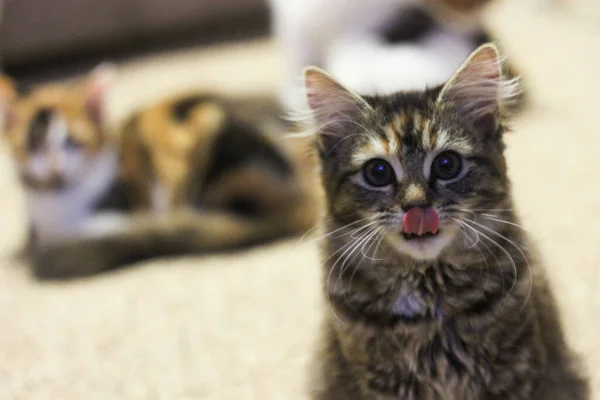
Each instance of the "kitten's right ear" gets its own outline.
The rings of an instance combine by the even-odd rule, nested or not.
[[[503,77],[502,64],[498,49],[494,44],[485,44],[476,49],[443,87],[437,100],[438,104],[452,106],[459,116],[469,121],[477,128],[482,131],[489,131],[494,132],[500,122],[502,112],[510,101],[519,94],[518,79],[507,80]]]
[[[313,119],[318,125],[318,134],[320,138],[320,142],[328,147],[327,137],[332,137],[337,138],[334,143],[339,143],[339,138],[347,135],[354,131],[356,127],[357,121],[363,113],[371,108],[369,105],[361,96],[346,88],[323,70],[315,67],[310,67],[304,70],[304,79],[308,104],[311,110]]]

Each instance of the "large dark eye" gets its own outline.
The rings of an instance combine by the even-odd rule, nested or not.
[[[380,159],[374,159],[366,162],[363,168],[363,177],[367,183],[373,186],[379,187],[388,185],[392,183],[395,179],[395,175],[393,169],[389,163],[384,160]]]
[[[455,178],[461,172],[462,166],[462,161],[460,155],[455,152],[451,151],[447,151],[439,154],[434,160],[432,166],[432,175],[435,179],[448,180]]]

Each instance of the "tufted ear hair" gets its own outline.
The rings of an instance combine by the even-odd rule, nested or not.
[[[518,79],[504,80],[502,72],[502,64],[497,47],[492,44],[486,44],[481,46],[472,53],[443,87],[436,102],[441,105],[450,105],[460,117],[471,122],[475,128],[486,132],[495,131],[499,123],[502,110],[519,92]]]
[[[304,72],[304,77],[307,100],[315,123],[317,123],[319,143],[323,150],[330,151],[334,145],[355,131],[360,117],[367,110],[371,108],[364,98],[345,87],[324,71],[315,67],[309,67]]]

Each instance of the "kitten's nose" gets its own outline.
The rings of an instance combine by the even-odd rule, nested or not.
[[[405,214],[403,220],[403,227],[404,233],[417,235],[420,236],[426,233],[437,234],[439,227],[439,217],[437,212],[433,208],[429,207],[425,208],[421,207],[411,207]]]
[[[400,205],[406,212],[410,209],[415,207],[426,208],[431,207],[431,194],[425,184],[417,181],[412,181],[414,182],[409,182],[406,186],[401,189],[401,196],[399,200]]]

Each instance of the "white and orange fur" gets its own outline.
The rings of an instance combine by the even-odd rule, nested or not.
[[[8,143],[25,192],[30,223],[36,246],[46,246],[75,237],[101,235],[120,227],[123,219],[122,215],[112,212],[98,212],[96,206],[111,188],[118,176],[118,153],[102,123],[103,103],[114,74],[111,66],[103,65],[94,70],[83,82],[42,86],[23,96],[17,94],[9,78],[2,76],[2,106],[4,125],[4,137]]]
[[[252,245],[306,231],[315,223],[316,211],[305,177],[298,164],[307,162],[304,156],[294,157],[273,140],[261,124],[271,117],[265,112],[251,112],[257,121],[239,117],[244,105],[255,104],[257,99],[230,103],[215,95],[194,93],[163,99],[140,110],[119,130],[111,132],[104,128],[104,104],[114,76],[114,69],[104,66],[96,69],[82,82],[45,85],[27,94],[18,95],[10,78],[0,79],[5,130],[3,135],[8,143],[26,195],[33,240],[29,246],[33,271],[39,279],[62,279],[95,274],[151,258],[211,252]],[[216,167],[221,170],[209,183],[207,173]],[[230,162],[231,155],[245,157],[243,162]],[[280,162],[266,162],[265,151]],[[246,144],[240,148],[240,139]],[[289,165],[280,169],[281,163]]]

